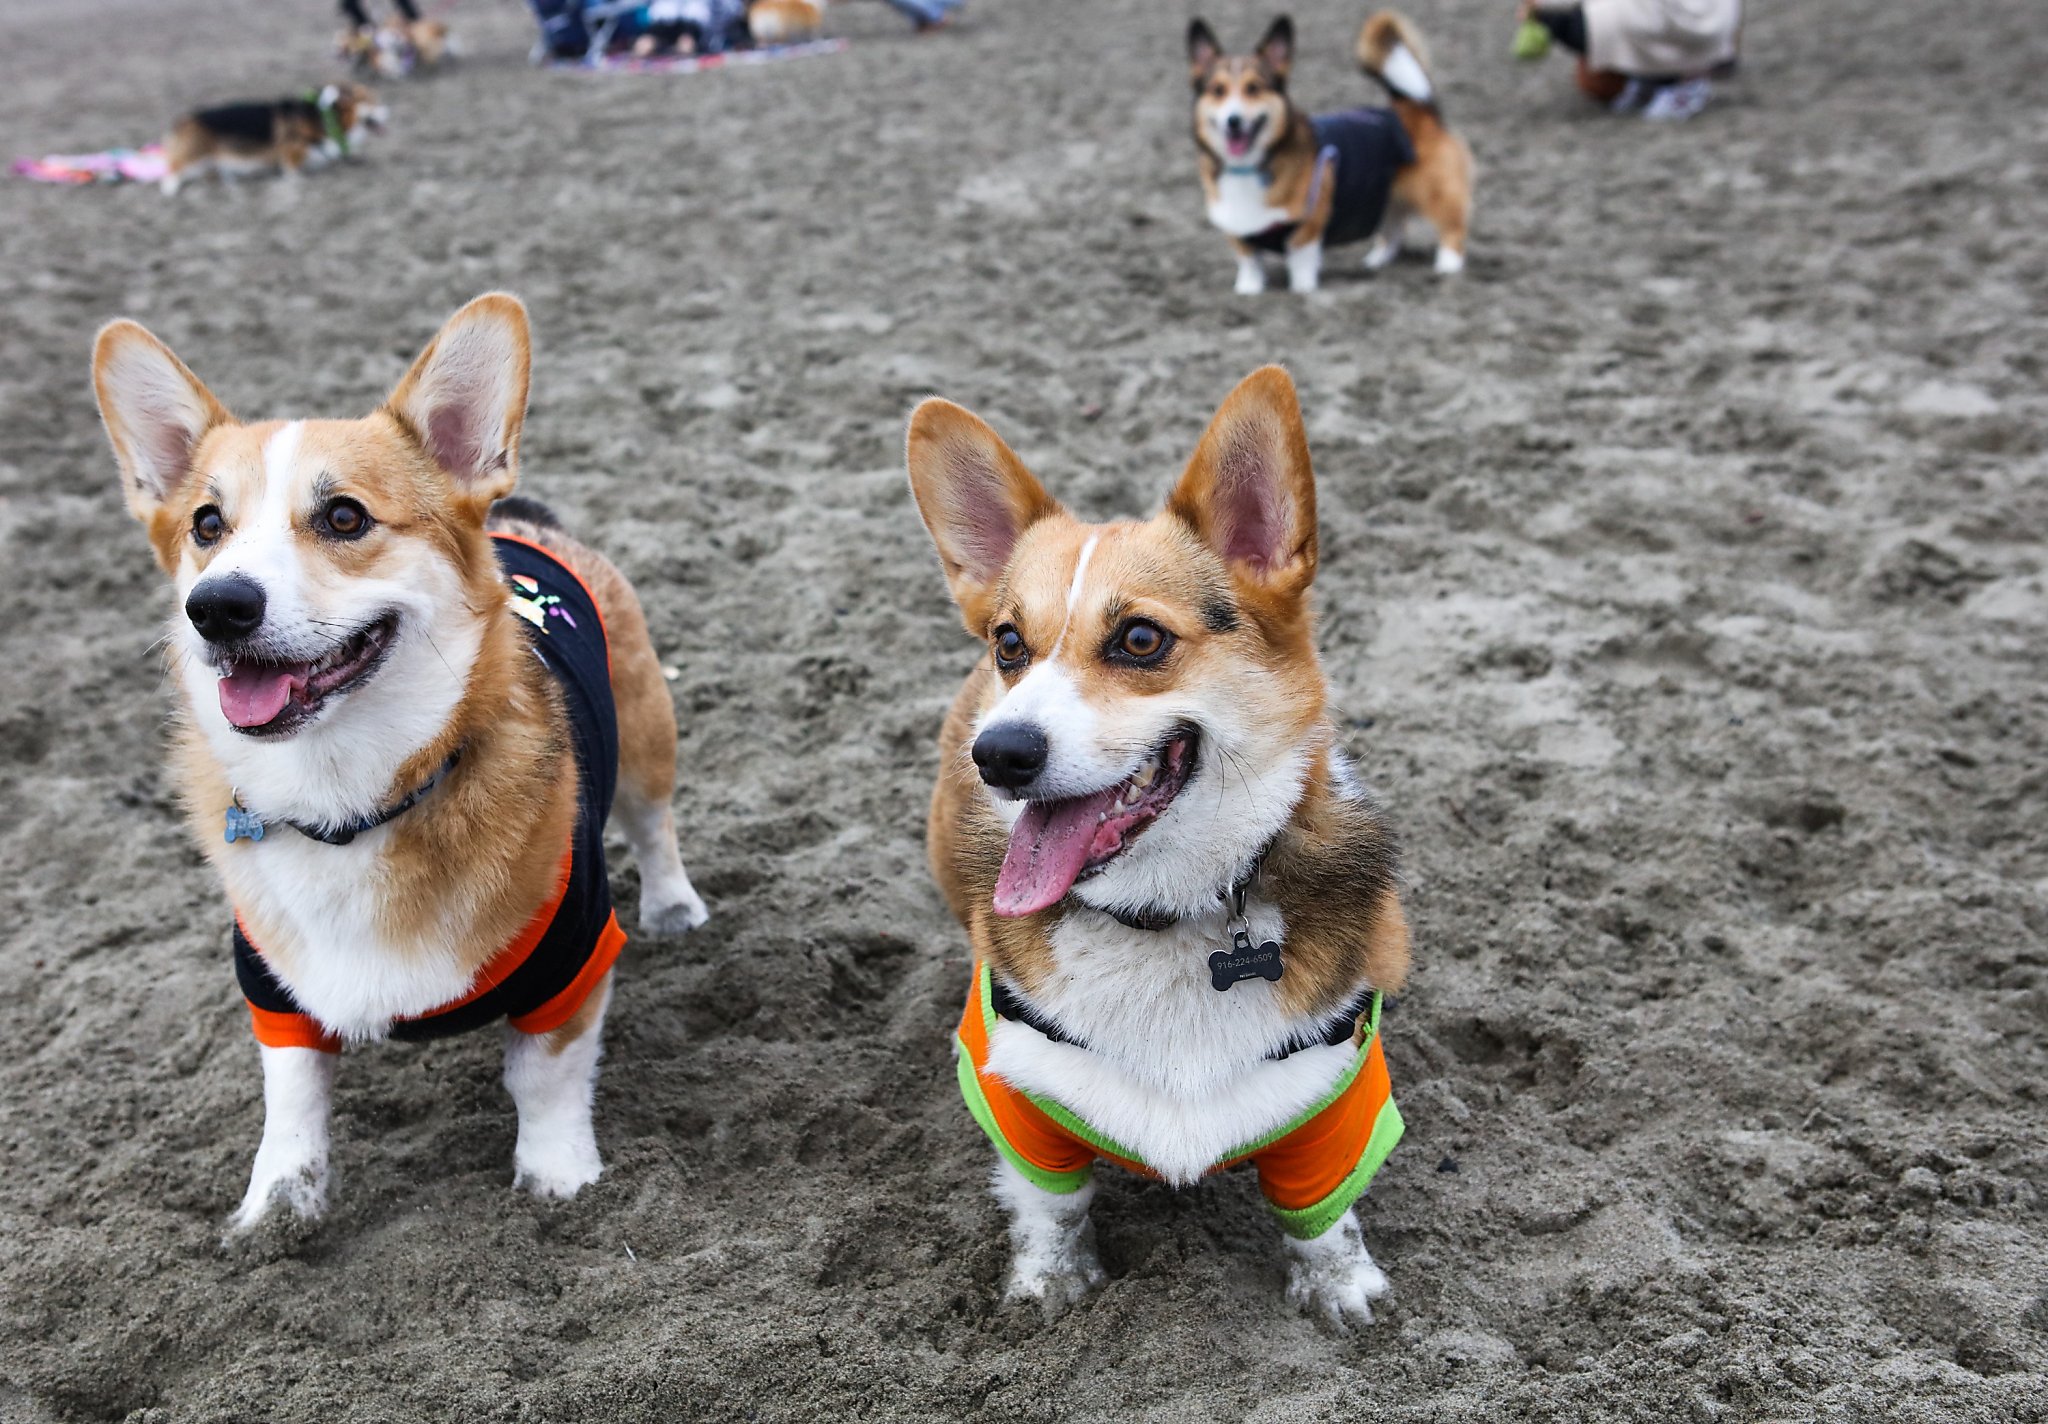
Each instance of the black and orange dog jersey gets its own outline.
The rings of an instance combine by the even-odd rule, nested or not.
[[[1317,167],[1315,183],[1331,182],[1335,184],[1329,220],[1321,240],[1325,247],[1340,246],[1374,236],[1383,222],[1397,170],[1417,161],[1412,142],[1397,114],[1390,108],[1363,107],[1312,117]],[[1284,252],[1297,224],[1285,222],[1244,240],[1251,246],[1273,252]]]
[[[607,635],[597,600],[578,574],[540,545],[511,534],[493,533],[493,546],[512,591],[511,609],[527,623],[532,649],[561,685],[580,771],[578,817],[560,865],[555,890],[515,939],[490,957],[466,994],[426,1013],[396,1021],[390,1031],[394,1039],[419,1040],[453,1035],[502,1018],[526,1033],[549,1033],[573,1016],[614,963],[625,941],[612,906],[602,840],[617,781],[619,735],[610,679]],[[256,1038],[266,1046],[339,1050],[340,1040],[297,1004],[286,986],[272,973],[237,917],[232,940],[238,982],[249,1004]]]

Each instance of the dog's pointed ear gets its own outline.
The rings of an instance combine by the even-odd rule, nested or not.
[[[1196,18],[1191,21],[1187,33],[1187,47],[1191,81],[1199,89],[1211,66],[1223,55],[1221,45],[1213,31],[1203,19]]]
[[[123,319],[108,324],[98,333],[93,354],[93,380],[100,412],[119,465],[124,493],[134,515],[147,524],[191,475],[193,454],[202,438],[213,428],[234,422],[229,412],[163,342],[137,323]]]
[[[906,460],[913,496],[939,554],[952,595],[969,630],[977,636],[985,635],[991,600],[1021,535],[1033,524],[1062,510],[1017,456],[985,422],[956,404],[932,397],[914,409],[908,425]]]
[[[462,495],[487,505],[509,493],[516,482],[518,444],[526,409],[530,372],[530,330],[524,305],[506,293],[480,295],[456,313],[426,347],[388,399],[386,409],[407,428]]]
[[[1272,72],[1276,80],[1284,85],[1289,75],[1295,52],[1295,36],[1291,18],[1283,13],[1274,19],[1255,50],[1256,55]]]
[[[1281,366],[1266,366],[1249,375],[1222,403],[1167,502],[1167,511],[1183,521],[1224,560],[1237,580],[1285,599],[1300,596],[1312,581],[1318,560],[1314,479],[1308,445],[1294,384]]]

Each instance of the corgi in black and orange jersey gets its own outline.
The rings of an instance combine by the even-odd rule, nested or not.
[[[166,346],[134,322],[116,321],[98,335],[93,364],[96,392],[129,503],[176,588],[168,658],[179,692],[174,762],[190,827],[224,881],[234,913],[234,959],[263,1059],[266,1111],[263,1139],[233,1229],[250,1229],[276,1209],[315,1218],[327,1202],[330,1089],[344,1043],[439,1036],[500,1019],[508,1022],[505,1080],[519,1114],[514,1182],[543,1197],[569,1198],[601,1173],[590,1110],[613,966],[624,939],[611,908],[601,833],[615,808],[642,874],[641,929],[662,936],[698,927],[707,914],[679,859],[672,811],[677,723],[638,598],[614,565],[564,532],[543,505],[511,496],[528,391],[530,344],[524,307],[495,293],[464,306],[429,344],[381,408],[363,419],[239,422]]]

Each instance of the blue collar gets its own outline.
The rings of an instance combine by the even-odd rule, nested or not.
[[[1225,174],[1244,174],[1263,173],[1266,166],[1262,163],[1247,165],[1233,165],[1225,163],[1220,171]]]
[[[261,842],[269,825],[285,825],[309,838],[334,846],[345,846],[361,834],[395,819],[424,799],[456,766],[463,752],[459,745],[428,779],[396,803],[380,811],[337,827],[311,826],[285,818],[270,820],[241,807],[238,792],[225,814],[225,840],[229,845],[240,839]]]

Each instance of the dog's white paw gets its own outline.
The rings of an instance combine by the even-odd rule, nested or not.
[[[557,1139],[534,1146],[522,1139],[515,1151],[514,1187],[546,1200],[571,1200],[583,1188],[597,1181],[602,1172],[602,1162],[593,1136],[585,1140]]]
[[[227,1235],[230,1239],[252,1232],[274,1213],[286,1213],[307,1224],[317,1220],[325,1213],[328,1196],[328,1173],[324,1161],[304,1160],[293,1163],[268,1163],[258,1160],[245,1196],[228,1223]]]
[[[568,1201],[604,1173],[604,1160],[598,1156],[598,1140],[587,1117],[580,1124],[551,1131],[529,1131],[522,1125],[517,1145],[512,1150],[512,1185],[550,1201]]]
[[[1401,243],[1397,240],[1379,236],[1370,246],[1363,259],[1363,264],[1366,269],[1372,271],[1382,270],[1393,263],[1401,253]]]
[[[1465,258],[1462,252],[1447,246],[1439,246],[1436,252],[1434,263],[1434,272],[1440,276],[1449,276],[1461,273],[1465,267]]]
[[[1014,1257],[1005,1296],[1008,1301],[1036,1301],[1050,1318],[1067,1310],[1107,1280],[1091,1241],[1079,1238],[1062,1251],[1021,1253]]]
[[[1256,295],[1266,291],[1266,278],[1262,263],[1254,259],[1240,259],[1234,289],[1236,295]]]
[[[1348,1212],[1328,1231],[1313,1240],[1287,1240],[1293,1258],[1289,1265],[1286,1296],[1289,1303],[1308,1313],[1319,1316],[1340,1332],[1373,1321],[1370,1302],[1388,1293],[1389,1283],[1366,1249],[1355,1215]]]
[[[681,888],[680,899],[672,895],[660,899],[650,898],[644,889],[639,921],[641,933],[653,937],[670,937],[682,935],[703,926],[709,919],[708,908],[692,888],[686,884]]]

